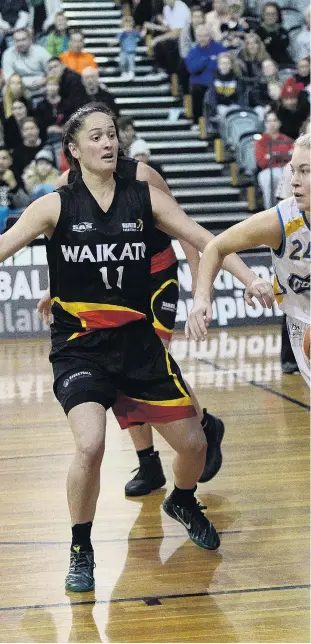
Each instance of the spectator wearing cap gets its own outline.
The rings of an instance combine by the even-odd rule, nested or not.
[[[303,58],[310,58],[310,18],[311,10],[309,6],[305,14],[305,24],[297,36],[296,40],[297,58],[299,60]]]
[[[101,102],[106,104],[116,116],[119,116],[119,110],[113,96],[106,87],[102,87],[100,84],[99,70],[91,67],[87,67],[82,71],[81,78],[83,87],[81,93],[80,102],[81,106],[90,102]]]
[[[282,169],[289,160],[293,146],[293,140],[280,132],[281,123],[278,118],[277,114],[271,111],[265,117],[265,130],[260,139],[256,141],[255,152],[257,164],[261,170],[258,175],[258,180],[263,196],[265,209],[272,207],[274,200],[274,196],[277,184],[282,175]]]
[[[165,181],[165,176],[161,165],[150,160],[150,154],[151,156],[150,150],[146,141],[142,139],[136,139],[130,147],[129,152],[129,156],[138,162],[143,162],[147,164],[152,168],[158,172],[162,177]]]
[[[263,8],[261,16],[261,23],[256,32],[264,43],[267,51],[273,60],[278,64],[291,63],[291,58],[288,51],[289,41],[288,31],[282,27],[282,14],[281,9],[276,2],[267,2]]]
[[[39,95],[43,93],[43,89],[45,85],[45,79],[47,68],[47,64],[51,56],[44,47],[32,43],[31,35],[27,29],[19,29],[13,33],[13,40],[14,44],[3,53],[2,66],[3,76],[6,81],[12,74],[18,74],[22,79],[23,83],[31,98]]]
[[[76,30],[70,33],[68,47],[68,51],[62,53],[59,57],[61,61],[65,66],[79,74],[87,67],[92,67],[97,69],[97,65],[94,55],[88,52],[83,51],[84,47],[84,36],[81,30]]]
[[[67,20],[65,14],[61,11],[56,14],[54,24],[54,28],[49,34],[47,38],[46,44],[46,48],[52,57],[58,57],[62,53],[68,50],[69,36],[69,32],[67,24]]]
[[[300,129],[304,121],[308,118],[310,111],[310,106],[306,92],[301,90],[294,79],[290,78],[283,84],[281,95],[281,104],[277,113],[278,117],[281,122],[280,132],[295,140],[299,135]]]
[[[33,162],[32,161],[33,172],[31,177],[28,177],[27,186],[28,191],[34,198],[38,198],[38,197],[53,191],[57,186],[59,177],[59,173],[53,165],[53,152],[46,148],[43,149],[37,153]],[[40,190],[40,196],[38,193]],[[27,174],[27,167],[26,169],[25,168]]]
[[[209,28],[205,25],[200,25],[195,29],[196,45],[191,48],[185,60],[186,67],[190,75],[191,91],[193,106],[193,113],[194,129],[198,128],[198,122],[203,113],[203,101],[206,90],[211,85],[214,74],[217,69],[217,59],[219,54],[227,51],[225,47],[220,43],[213,40]]]
[[[22,136],[22,144],[13,150],[13,169],[16,177],[20,178],[25,167],[29,165],[33,160],[38,152],[42,149],[43,145],[39,135],[40,134],[38,125],[33,117],[27,117],[24,121],[21,128]]]

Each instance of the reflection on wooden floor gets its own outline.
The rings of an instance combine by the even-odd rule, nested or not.
[[[208,507],[208,515],[221,533],[221,546],[218,552],[203,551],[188,540],[183,528],[166,516],[161,509],[165,489],[135,501],[124,499],[124,486],[137,462],[127,431],[122,433],[111,415],[109,419],[106,454],[102,471],[102,490],[93,534],[97,565],[95,594],[65,595],[64,580],[68,565],[70,528],[65,497],[65,481],[73,450],[73,441],[64,415],[52,393],[47,341],[0,342],[0,433],[1,439],[0,522],[0,642],[309,642],[309,400],[308,391],[300,376],[282,376],[279,363],[280,339],[278,326],[253,330],[211,331],[207,343],[188,343],[181,334],[174,338],[172,351],[203,405],[223,418],[226,424],[223,468],[214,480],[199,487],[200,500]],[[172,489],[171,449],[156,435],[155,444],[160,451],[167,477],[167,491]]]

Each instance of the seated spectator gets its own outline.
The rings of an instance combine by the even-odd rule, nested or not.
[[[61,11],[55,15],[54,29],[49,33],[46,43],[46,48],[52,57],[58,57],[62,53],[68,51],[69,35],[69,31],[67,25],[67,20],[65,14]]]
[[[12,115],[12,109],[13,101],[17,99],[21,99],[27,107],[29,113],[31,110],[31,102],[26,100],[25,89],[21,77],[17,74],[12,74],[8,79],[5,86],[3,93],[3,117],[7,119]]]
[[[282,83],[280,82],[274,81],[267,84],[267,88],[268,102],[265,108],[266,114],[270,110],[276,113],[280,105],[282,88]]]
[[[63,52],[59,57],[61,61],[65,66],[79,74],[87,67],[92,67],[97,69],[97,64],[95,61],[95,56],[88,52],[84,52],[84,36],[82,31],[77,30],[71,32],[68,45],[68,51]]]
[[[222,35],[221,40],[222,44],[226,47],[226,49],[236,54],[240,51],[244,41],[245,32],[249,31],[249,26],[242,16],[244,8],[243,0],[228,0],[229,19],[221,24],[220,29]]]
[[[282,27],[282,14],[279,5],[275,2],[268,2],[264,5],[261,17],[261,23],[256,31],[263,42],[268,53],[277,64],[292,63],[288,49],[289,43],[289,38],[287,30]]]
[[[125,155],[129,155],[129,150],[132,144],[136,139],[136,135],[134,126],[133,121],[130,117],[126,116],[122,117],[122,115],[118,120],[118,136],[121,147]]]
[[[133,80],[135,76],[135,65],[137,45],[142,40],[142,34],[134,29],[134,21],[132,16],[124,16],[122,22],[122,31],[118,35],[117,39],[120,44],[120,53],[119,66],[121,77],[126,80]]]
[[[0,182],[1,196],[5,195],[8,206],[8,208],[13,210],[27,207],[29,204],[29,198],[22,186],[17,180],[11,168],[12,164],[12,158],[10,153],[6,148],[2,147],[0,149]]]
[[[257,164],[261,170],[258,175],[258,181],[263,195],[264,203],[264,208],[267,209],[274,205],[274,197],[277,184],[282,174],[282,169],[286,164],[289,161],[293,146],[293,140],[287,136],[280,133],[280,128],[281,124],[275,112],[269,112],[265,118],[265,131],[259,140],[256,141],[255,152]]]
[[[307,93],[305,91],[301,91],[294,79],[289,78],[283,85],[281,96],[281,104],[277,113],[278,117],[281,122],[280,132],[295,140],[299,135],[300,128],[304,122],[308,117],[310,113],[310,106]]]
[[[33,32],[36,36],[41,35],[47,32],[51,28],[55,21],[56,14],[61,11],[61,4],[60,0],[30,0],[31,20],[31,24]]]
[[[181,31],[178,42],[180,61],[178,71],[179,81],[182,88],[183,94],[189,94],[190,89],[189,86],[189,74],[184,61],[191,48],[195,43],[195,27],[205,23],[204,14],[199,5],[193,5],[191,9],[191,23],[189,24]]]
[[[164,0],[164,5],[161,28],[159,29],[162,33],[154,38],[150,46],[154,49],[155,68],[159,67],[163,69],[170,75],[178,71],[179,61],[178,41],[181,31],[190,23],[191,17],[191,13],[189,7],[181,0]]]
[[[30,25],[30,19],[29,8],[26,0],[10,0],[9,2],[6,0],[0,0],[0,30],[4,36],[11,35],[16,30],[25,28]]]
[[[4,121],[4,139],[6,148],[10,150],[21,145],[22,143],[22,127],[24,122],[28,116],[30,116],[27,103],[24,99],[14,99],[12,106],[12,113],[10,117]]]
[[[310,58],[310,13],[311,11],[309,6],[305,14],[305,24],[299,33],[296,39],[297,57],[298,60],[305,58]]]
[[[83,71],[81,75],[82,82],[84,89],[81,95],[81,105],[91,102],[102,102],[106,104],[116,116],[119,116],[119,110],[113,96],[107,89],[100,86],[100,82],[99,71],[91,67],[86,67]]]
[[[299,88],[303,90],[307,88],[310,84],[310,58],[303,58],[298,61],[296,66],[297,72],[293,77],[297,84]]]
[[[222,44],[212,40],[208,27],[205,25],[200,25],[195,30],[196,44],[189,52],[185,60],[186,67],[190,75],[191,91],[193,106],[193,113],[194,129],[198,129],[198,122],[203,113],[203,101],[206,90],[210,87],[212,82],[214,73],[217,68],[217,56],[221,53],[226,52],[226,48]]]
[[[269,83],[280,83],[278,69],[275,62],[271,59],[267,59],[262,62],[262,73],[260,78],[253,85],[248,94],[248,102],[249,106],[255,109],[258,114],[260,119],[263,120],[266,106],[270,105],[270,99],[268,91],[268,87]]]
[[[229,21],[230,17],[227,0],[213,0],[213,10],[205,14],[205,21],[210,33],[213,40],[218,41],[222,41],[223,34],[221,31],[221,25]]]
[[[42,101],[38,104],[34,114],[40,129],[41,133],[44,133],[44,141],[53,149],[54,158],[58,161],[60,156],[62,139],[63,126],[68,118],[68,114],[66,112],[66,104],[62,99],[59,92],[59,83],[57,78],[53,76],[48,76],[46,86],[45,96]]]
[[[46,70],[50,55],[44,47],[32,43],[31,37],[29,31],[25,29],[20,29],[14,32],[13,37],[14,44],[3,53],[2,66],[3,76],[6,81],[12,74],[18,74],[22,79],[23,83],[31,98],[42,94],[45,83]]]
[[[241,80],[241,74],[239,66],[234,56],[230,53],[222,53],[218,55],[217,70],[212,80],[210,88],[206,98],[205,108],[208,117],[216,115],[221,119],[225,119],[228,110],[233,107],[240,108],[244,103],[244,99],[243,84]],[[214,131],[208,119],[207,126],[207,131]]]
[[[34,198],[38,198],[38,197],[53,191],[57,186],[59,177],[59,173],[53,165],[53,152],[46,148],[44,148],[37,153],[34,160],[31,164],[33,172],[27,175],[27,168],[25,169],[27,178],[27,189],[29,194]],[[40,196],[38,193],[40,190]]]
[[[81,104],[81,95],[83,95],[84,91],[80,74],[78,74],[64,66],[60,59],[56,57],[54,57],[49,60],[47,67],[49,76],[55,76],[59,83],[59,93],[66,109],[66,113],[69,117]]]
[[[13,150],[13,167],[15,176],[19,179],[22,175],[24,168],[29,165],[39,151],[42,149],[43,145],[39,135],[39,128],[34,118],[32,117],[26,117],[22,126],[22,144]]]
[[[147,164],[159,173],[165,181],[165,176],[162,168],[160,164],[150,161],[150,156],[151,154],[146,141],[142,139],[136,139],[132,144],[129,150],[129,156],[134,159],[138,162],[143,162]]]
[[[245,76],[251,79],[260,79],[262,72],[262,63],[266,60],[270,60],[270,57],[263,43],[258,35],[253,32],[245,35],[244,41],[244,45],[238,55],[238,61],[242,71]]]

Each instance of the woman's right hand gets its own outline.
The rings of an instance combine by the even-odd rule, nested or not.
[[[207,329],[213,318],[212,307],[212,301],[207,297],[197,296],[199,297],[195,297],[193,307],[189,315],[185,328],[185,334],[187,339],[192,338],[197,341],[200,340],[205,340],[207,336]]]
[[[51,310],[51,303],[50,292],[48,288],[38,303],[37,308],[37,313],[40,320],[45,322],[46,324],[50,324],[53,320],[53,316]]]

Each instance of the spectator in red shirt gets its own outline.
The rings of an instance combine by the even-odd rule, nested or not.
[[[282,168],[288,162],[293,145],[293,140],[280,132],[281,123],[278,118],[276,113],[271,111],[265,116],[265,131],[259,140],[256,141],[255,149],[256,161],[261,170],[258,175],[258,180],[263,196],[264,204],[264,208],[267,209],[273,206],[275,190],[278,182],[282,174]]]

